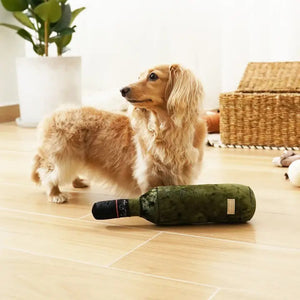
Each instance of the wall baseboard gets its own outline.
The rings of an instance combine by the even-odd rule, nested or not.
[[[16,105],[0,106],[0,123],[6,122],[10,122],[13,121],[20,116],[19,106],[17,103]]]

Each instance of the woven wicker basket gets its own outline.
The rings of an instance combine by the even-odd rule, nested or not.
[[[277,63],[249,63],[242,79],[236,92],[224,93],[220,95],[220,127],[221,139],[224,144],[231,145],[248,145],[278,147],[300,147],[300,62],[279,62]]]

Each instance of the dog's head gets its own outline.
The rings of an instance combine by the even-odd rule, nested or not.
[[[201,84],[196,78],[191,71],[184,68],[177,64],[172,65],[162,65],[151,69],[141,75],[138,82],[129,85],[121,89],[121,93],[133,106],[140,108],[144,108],[152,111],[165,110],[177,126],[181,126],[183,121],[193,121],[193,118],[198,117],[202,102],[203,89]]]

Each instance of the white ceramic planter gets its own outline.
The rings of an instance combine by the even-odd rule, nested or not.
[[[18,58],[16,63],[17,69],[18,90],[20,109],[20,117],[16,121],[19,126],[30,127],[35,127],[42,119],[46,115],[52,112],[62,105],[68,104],[77,105],[81,104],[81,57],[36,57],[34,58]]]

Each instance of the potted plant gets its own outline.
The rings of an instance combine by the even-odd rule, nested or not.
[[[70,6],[67,0],[1,0],[3,7],[12,13],[15,18],[21,23],[22,27],[11,24],[4,23],[0,23],[1,25],[13,30],[21,37],[32,44],[33,50],[40,57],[26,58],[18,58],[16,62],[17,70],[19,100],[21,117],[17,119],[17,123],[22,126],[36,126],[43,116],[51,112],[61,105],[66,103],[81,104],[81,57],[62,57],[62,54],[68,50],[67,46],[71,41],[76,26],[73,25],[73,21],[84,8],[82,7],[72,11]],[[49,57],[49,45],[55,45],[57,50],[57,57]]]

